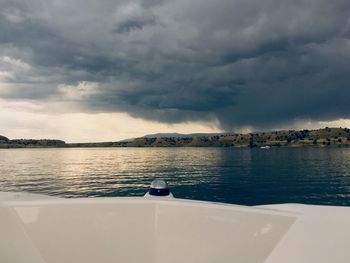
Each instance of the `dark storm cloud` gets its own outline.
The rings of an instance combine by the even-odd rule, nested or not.
[[[350,2],[346,0],[307,0],[285,1],[277,0],[161,1],[70,1],[4,1],[0,1],[0,57],[8,56],[31,66],[18,72],[14,68],[12,76],[6,82],[12,87],[1,93],[2,97],[41,100],[45,98],[68,100],[59,89],[63,84],[73,88],[83,81],[97,83],[98,89],[79,101],[86,111],[124,111],[134,116],[167,122],[218,119],[224,129],[248,126],[259,128],[270,128],[299,119],[322,120],[331,120],[339,118],[350,118],[349,100],[350,96]],[[0,61],[0,71],[8,68],[11,61]]]

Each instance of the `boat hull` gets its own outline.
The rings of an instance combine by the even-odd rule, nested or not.
[[[350,236],[350,208],[317,207],[297,205],[287,205],[256,207],[239,206],[168,198],[106,198],[46,199],[41,196],[18,196],[12,199],[7,195],[0,203],[0,233],[0,262],[19,263],[26,262],[53,263],[72,262],[76,263],[109,262],[202,262],[268,262],[349,262],[350,255],[346,246]],[[331,213],[325,217],[329,208],[335,213],[341,211],[339,216],[333,218]]]

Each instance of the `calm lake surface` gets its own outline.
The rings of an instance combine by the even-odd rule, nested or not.
[[[139,196],[145,194],[151,181],[155,178],[163,178],[168,182],[175,197],[211,201],[250,205],[277,203],[295,203],[345,205],[350,205],[350,148],[273,148],[269,150],[256,149],[222,148],[74,148],[70,149],[9,149],[0,150],[0,191],[24,191],[64,197]]]

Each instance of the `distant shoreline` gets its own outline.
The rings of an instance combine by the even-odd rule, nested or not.
[[[313,130],[306,130],[294,131],[296,130],[263,132],[244,134],[233,133],[221,134],[204,134],[174,135],[174,137],[162,137],[162,134],[157,134],[153,137],[149,135],[143,137],[127,140],[112,142],[88,143],[67,143],[61,140],[45,139],[38,140],[32,139],[16,139],[12,140],[4,136],[0,136],[0,149],[23,148],[85,148],[108,147],[247,147],[252,148],[265,146],[280,147],[350,147],[350,129],[344,128],[329,128],[327,127],[323,129]]]

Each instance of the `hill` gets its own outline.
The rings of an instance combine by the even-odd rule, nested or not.
[[[193,133],[189,134],[171,133],[158,133],[156,134],[151,134],[143,136],[143,138],[182,138],[186,138],[201,137],[220,136],[227,135],[227,133]]]
[[[17,139],[11,140],[4,136],[0,136],[0,148],[29,148],[50,147],[65,147],[66,143],[65,142],[61,140],[43,139],[36,140],[34,139]]]
[[[306,130],[296,131],[292,130],[286,131],[277,131],[242,134],[226,134],[198,136],[179,136],[163,137],[164,136],[153,137],[147,136],[135,139],[131,142],[127,146],[142,147],[181,147],[185,146],[192,147],[258,147],[267,145],[272,146],[287,146],[291,147],[314,146],[350,146],[350,129],[336,128],[330,128],[326,127],[325,129],[313,130]]]
[[[309,146],[315,147],[346,146],[350,146],[350,129],[344,128],[329,128],[327,127],[323,129],[294,131],[296,130],[263,132],[244,134],[235,133],[229,134],[179,134],[175,133],[147,135],[143,137],[115,142],[89,143],[72,143],[68,144],[61,140],[47,140],[17,139],[11,140],[4,136],[0,136],[0,148],[22,148],[45,147],[248,147],[275,146],[300,147]]]
[[[227,134],[225,133],[193,133],[189,134],[171,133],[158,133],[154,134],[148,134],[141,137],[144,138],[187,138],[200,137],[219,136]],[[119,141],[120,142],[131,142],[136,139],[140,139],[138,138],[130,138]]]

